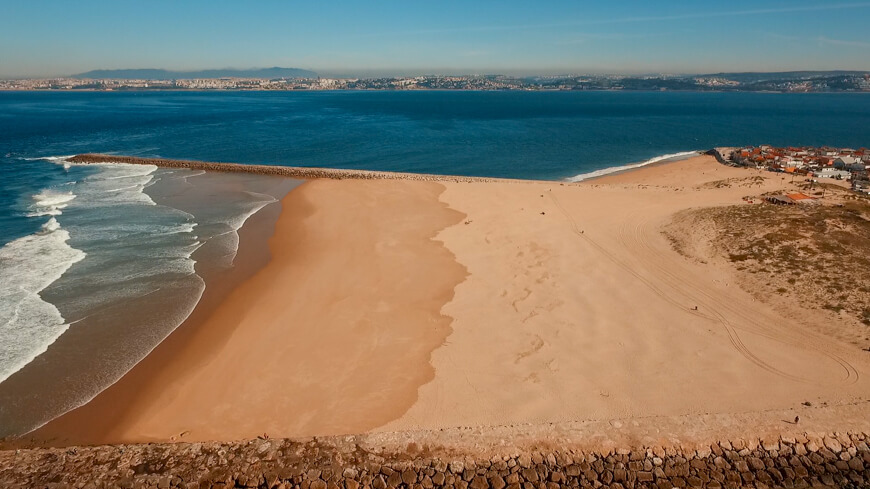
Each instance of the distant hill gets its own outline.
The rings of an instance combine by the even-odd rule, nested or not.
[[[178,71],[171,71],[160,69],[129,69],[107,70],[94,70],[72,76],[72,78],[87,79],[129,79],[156,80],[196,79],[235,78],[262,78],[266,79],[289,78],[317,78],[318,74],[312,71],[296,68],[287,68],[274,67],[266,68],[245,70],[229,69],[218,69],[186,72]]]

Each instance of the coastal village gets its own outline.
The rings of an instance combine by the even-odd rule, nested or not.
[[[727,156],[727,161],[739,166],[784,173],[807,178],[814,182],[838,183],[860,193],[870,194],[870,179],[867,174],[870,169],[870,149],[864,148],[857,149],[822,147],[776,147],[767,145],[745,147],[732,150]]]

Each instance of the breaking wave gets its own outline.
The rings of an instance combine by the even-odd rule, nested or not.
[[[0,248],[0,343],[4,347],[0,351],[0,383],[45,351],[69,326],[55,306],[43,300],[39,294],[59,278],[76,263],[84,259],[86,255],[83,251],[73,248],[68,243],[70,236],[68,232],[62,229],[55,217],[51,217],[37,232],[10,242]]]
[[[69,202],[77,197],[71,191],[63,192],[52,189],[46,189],[32,196],[34,202],[31,207],[32,211],[26,214],[28,217],[55,216],[62,214],[62,209],[66,208]]]
[[[663,155],[652,158],[643,162],[620,166],[606,168],[587,173],[577,175],[566,179],[566,181],[573,182],[577,182],[610,174],[646,166],[668,160],[675,160],[684,159],[693,156],[698,155],[700,151],[689,151],[685,152]]]

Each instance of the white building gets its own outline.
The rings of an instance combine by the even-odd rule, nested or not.
[[[815,173],[815,176],[819,178],[833,178],[848,179],[852,174],[848,171],[835,169],[833,168],[824,168]]]
[[[835,160],[833,164],[834,168],[839,169],[850,171],[861,171],[865,169],[865,163],[857,158],[852,156],[841,156]]]

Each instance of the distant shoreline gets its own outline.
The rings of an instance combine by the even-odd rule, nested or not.
[[[542,88],[503,88],[493,89],[471,88],[418,88],[410,89],[356,88],[332,89],[323,88],[305,89],[269,89],[225,88],[136,88],[110,89],[80,88],[60,88],[30,89],[0,88],[0,93],[121,93],[136,92],[160,93],[173,92],[191,93],[234,92],[279,93],[334,92],[339,93],[362,92],[535,92],[558,93],[610,92],[643,93],[741,93],[766,94],[859,94],[870,95],[870,90],[797,91],[777,90],[709,90],[687,89],[666,89],[662,90],[648,89],[615,89],[600,88],[578,89]]]

